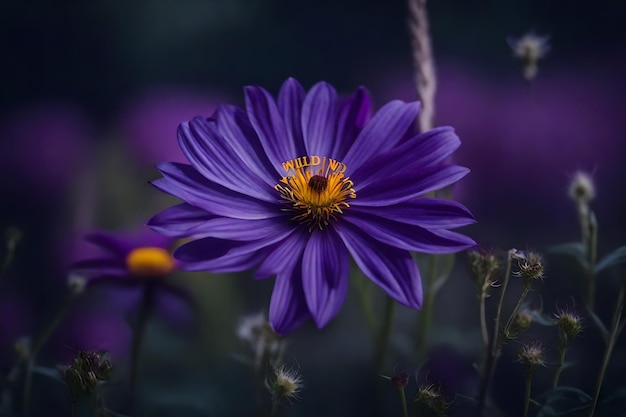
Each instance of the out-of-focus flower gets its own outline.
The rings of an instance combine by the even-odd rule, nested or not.
[[[175,320],[188,318],[192,301],[189,294],[182,288],[168,282],[166,278],[176,270],[177,263],[170,254],[175,240],[164,236],[145,228],[138,232],[130,233],[118,233],[98,232],[89,234],[84,238],[102,250],[102,254],[96,257],[75,262],[72,267],[73,272],[85,277],[89,287],[100,283],[116,287],[122,287],[130,290],[147,286],[152,288],[156,309],[163,313],[163,316]],[[130,291],[126,294],[119,294],[114,301],[122,306],[131,305],[136,307],[136,300],[137,293]]]
[[[180,144],[191,165],[164,163],[157,166],[164,176],[153,183],[159,189],[185,202],[162,212],[149,221],[152,228],[166,235],[176,237],[189,236],[199,238],[179,248],[174,254],[185,270],[239,271],[257,267],[256,278],[276,277],[269,313],[270,322],[277,333],[289,333],[310,316],[321,329],[338,313],[347,293],[350,254],[362,271],[399,303],[412,308],[421,307],[422,291],[419,271],[409,251],[432,253],[452,253],[474,246],[473,239],[448,230],[475,222],[465,206],[448,200],[422,197],[427,193],[452,184],[467,174],[466,168],[444,162],[461,143],[451,127],[440,127],[419,135],[412,134],[419,107],[417,102],[391,101],[370,118],[370,98],[363,87],[342,104],[333,87],[321,81],[306,92],[296,80],[290,79],[284,83],[276,100],[262,87],[246,87],[246,112],[234,106],[221,106],[212,119],[197,117],[181,125],[178,132]]]
[[[237,334],[238,338],[247,344],[252,354],[252,361],[255,368],[259,370],[263,364],[270,363],[276,363],[280,355],[282,347],[281,338],[273,329],[263,313],[260,313],[243,317],[239,322],[237,329]]]
[[[55,197],[77,178],[92,134],[89,123],[81,110],[71,105],[62,103],[40,103],[19,109],[0,121],[0,180],[3,187],[30,189],[49,197]]]
[[[166,160],[177,162],[185,162],[186,160],[175,138],[176,129],[182,120],[186,120],[192,115],[200,115],[207,116],[211,115],[222,100],[195,92],[176,89],[167,89],[163,88],[150,91],[129,101],[122,112],[122,116],[119,121],[121,134],[135,160],[143,165],[153,167],[156,163]]]
[[[626,129],[626,121],[618,110],[623,108],[624,95],[617,92],[623,90],[625,81],[603,70],[611,65],[594,65],[592,69],[581,67],[556,67],[536,79],[530,94],[527,85],[493,75],[461,62],[440,62],[438,68],[437,123],[453,125],[464,143],[454,155],[454,162],[471,167],[473,173],[454,187],[454,198],[468,206],[480,221],[481,228],[474,228],[480,241],[492,241],[504,246],[513,246],[522,241],[553,243],[553,236],[570,233],[570,223],[562,221],[564,213],[570,210],[569,202],[564,196],[573,174],[580,169],[591,171],[597,189],[617,189],[626,179],[622,158],[626,149],[621,133]],[[386,99],[393,97],[409,100],[416,95],[411,75],[386,71],[382,77],[376,93]],[[597,202],[596,210],[603,210],[622,231],[626,223],[620,215],[624,210],[624,199],[620,193],[604,193],[604,198]],[[617,241],[619,234],[604,235]],[[594,103],[594,106],[581,106],[580,103]]]
[[[570,184],[569,193],[570,198],[575,201],[584,203],[588,203],[595,198],[595,187],[592,179],[590,175],[586,173],[581,171],[577,171],[574,176]]]
[[[518,38],[507,37],[507,42],[512,49],[514,56],[522,61],[524,78],[530,81],[536,77],[538,70],[538,61],[544,57],[550,50],[549,40],[549,36],[539,36],[532,32],[530,32]]]

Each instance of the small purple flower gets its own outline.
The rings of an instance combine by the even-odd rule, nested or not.
[[[75,262],[72,267],[73,272],[84,276],[87,280],[89,286],[101,283],[115,287],[123,287],[128,289],[113,298],[114,302],[124,309],[136,307],[139,303],[139,292],[131,290],[149,286],[153,287],[156,308],[166,318],[173,319],[178,322],[188,321],[191,304],[191,298],[185,290],[166,281],[166,278],[176,270],[178,264],[171,255],[174,239],[160,235],[147,228],[137,232],[124,234],[120,233],[97,232],[86,235],[85,239],[103,250],[101,255]]]
[[[411,135],[420,104],[391,101],[370,118],[371,102],[365,88],[359,88],[349,100],[340,100],[332,86],[324,82],[317,83],[307,94],[296,80],[288,79],[283,85],[276,100],[262,87],[245,87],[246,110],[227,105],[219,107],[213,118],[196,117],[178,127],[179,144],[191,165],[163,162],[158,167],[164,177],[152,183],[159,189],[185,201],[156,215],[148,224],[166,236],[197,238],[178,249],[174,254],[184,270],[217,272],[240,271],[256,267],[256,278],[276,277],[269,312],[270,323],[279,334],[289,333],[311,316],[320,329],[337,314],[346,296],[349,278],[350,254],[362,272],[400,303],[411,308],[421,307],[422,291],[419,272],[410,252],[451,253],[475,246],[474,240],[448,229],[474,223],[472,216],[465,207],[452,201],[422,197],[427,193],[452,184],[467,174],[468,169],[444,162],[461,143],[451,127],[443,127],[418,135]]]

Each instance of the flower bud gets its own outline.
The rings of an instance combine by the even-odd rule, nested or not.
[[[592,180],[591,176],[586,173],[581,171],[577,171],[574,176],[569,188],[569,195],[572,200],[579,202],[587,203],[594,199],[595,195],[595,187]]]
[[[518,352],[518,358],[521,363],[527,365],[533,371],[535,367],[544,365],[543,359],[544,355],[544,348],[540,342],[532,342],[530,343],[526,343],[522,346]]]
[[[506,335],[507,339],[512,339],[529,328],[531,326],[533,319],[533,311],[526,307],[522,307],[517,313]]]
[[[112,368],[107,354],[93,351],[79,351],[70,366],[65,367],[60,370],[61,376],[68,385],[73,393],[85,396],[95,393],[99,381],[104,381],[109,380]]]
[[[569,311],[561,311],[556,315],[557,319],[557,326],[559,330],[559,334],[561,342],[565,345],[569,345],[578,334],[583,330],[581,317],[573,312]]]
[[[441,386],[433,383],[425,384],[419,386],[415,401],[423,404],[438,415],[443,415],[446,410],[451,406],[451,402],[445,399]]]
[[[513,255],[513,259],[517,260],[518,271],[513,274],[522,278],[525,286],[530,286],[532,282],[539,279],[543,279],[544,275],[544,266],[542,258],[538,253],[527,251],[528,252],[516,251]]]

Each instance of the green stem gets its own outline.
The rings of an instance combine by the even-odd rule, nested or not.
[[[479,305],[480,323],[481,327],[481,331],[484,348],[488,350],[489,341],[489,337],[487,328],[485,308],[486,293],[483,291],[480,296]]]
[[[375,362],[376,370],[380,373],[383,367],[385,358],[393,330],[395,318],[395,310],[396,302],[390,297],[386,295],[384,318],[380,329],[379,330],[376,347],[376,355]]]
[[[587,304],[590,311],[593,311],[595,300],[595,268],[597,256],[597,233],[598,231],[597,224],[594,213],[592,211],[589,215],[589,234],[587,244],[587,253],[588,257],[587,262],[587,278],[588,282],[587,295]]]
[[[428,262],[428,268],[426,278],[425,293],[422,308],[419,314],[418,325],[418,330],[416,340],[416,350],[418,354],[418,358],[421,360],[426,348],[426,343],[431,324],[435,298],[437,289],[434,288],[433,283],[434,283],[437,271],[437,255],[430,255]]]
[[[533,372],[529,370],[526,377],[526,381],[525,398],[524,406],[523,417],[527,417],[528,415],[530,400],[531,388],[532,376]]]
[[[32,382],[32,369],[34,366],[36,357],[40,350],[41,350],[67,314],[72,306],[77,294],[72,293],[63,304],[50,321],[44,328],[34,341],[31,348],[29,357],[24,363],[24,368],[25,372],[24,381],[23,395],[22,397],[23,405],[22,409],[24,417],[28,416],[29,410],[30,394]]]
[[[611,328],[607,345],[602,362],[595,388],[593,400],[588,416],[593,417],[598,401],[604,378],[612,353],[615,344],[621,330],[620,321],[622,312],[624,305],[624,298],[626,290],[626,276],[622,282],[612,320]]]
[[[504,328],[500,335],[500,339],[499,343],[502,344],[507,336],[511,326],[517,315],[521,306],[527,295],[530,289],[530,285],[526,285],[523,290],[521,295],[517,302],[517,303],[510,315]]]
[[[564,366],[565,356],[567,348],[567,346],[560,346],[559,351],[559,361],[557,367],[553,380],[552,388],[557,388],[560,376],[560,375]]]
[[[403,417],[408,417],[408,411],[406,399],[405,391],[403,387],[399,389],[401,398],[402,407],[403,413]]]
[[[370,290],[369,279],[360,272],[355,275],[354,281],[359,303],[369,329],[374,338],[376,337],[377,327],[376,316],[374,312],[371,300],[371,294]]]
[[[145,330],[148,320],[153,308],[155,292],[155,286],[149,282],[143,286],[142,295],[137,318],[133,331],[132,350],[132,361],[130,385],[132,398],[136,400],[137,392],[137,385],[139,369],[139,360],[142,348]]]
[[[491,347],[487,349],[486,360],[481,375],[478,399],[478,403],[475,415],[479,417],[483,415],[488,388],[493,377],[496,362],[500,352],[501,347],[499,334],[500,330],[500,325],[501,313],[506,291],[511,273],[513,249],[507,252],[507,261],[504,279],[499,299],[494,325],[494,329],[492,334]]]

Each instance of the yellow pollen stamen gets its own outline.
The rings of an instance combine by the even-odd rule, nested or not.
[[[165,249],[158,247],[141,247],[133,250],[126,256],[126,264],[129,272],[135,276],[146,277],[162,277],[171,273],[175,267],[175,262],[170,253]]]
[[[287,206],[283,210],[293,213],[292,219],[308,227],[310,232],[315,228],[322,230],[332,221],[336,219],[337,214],[342,214],[344,209],[350,206],[348,202],[348,198],[356,198],[353,182],[341,172],[321,168],[316,170],[303,168],[293,169],[294,174],[283,178],[274,188],[280,193],[282,200]]]

